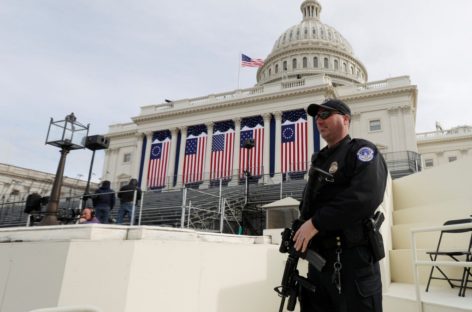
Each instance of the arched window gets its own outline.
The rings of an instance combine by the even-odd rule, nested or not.
[[[297,59],[294,58],[292,61],[292,68],[295,69],[297,68]]]
[[[349,67],[351,68],[351,74],[354,75],[354,70],[353,66]]]
[[[347,72],[347,65],[344,61],[343,64],[343,68],[344,72],[348,73]]]
[[[284,61],[283,64],[283,70],[286,71],[287,71],[288,67],[287,69],[287,61]]]
[[[334,70],[338,70],[339,69],[339,65],[338,60],[334,60]]]
[[[313,27],[312,32],[313,37],[317,36],[316,35],[316,28]]]
[[[308,37],[308,29],[306,28],[304,28],[304,38],[307,39]]]
[[[296,38],[297,39],[301,38],[300,37],[300,29],[297,29]]]
[[[328,58],[325,57],[324,60],[324,68],[329,68],[329,63]]]
[[[271,68],[269,68],[269,73],[268,71],[269,74],[269,78],[271,75]]]
[[[313,67],[318,68],[319,64],[318,66],[318,58],[316,57],[314,57],[313,62]]]
[[[277,75],[279,67],[279,66],[277,63],[275,66],[275,72]]]
[[[303,68],[307,68],[307,64],[308,66],[307,61],[307,57],[303,57]]]

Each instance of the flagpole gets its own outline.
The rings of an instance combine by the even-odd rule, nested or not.
[[[241,58],[242,52],[239,52],[238,59],[238,75],[237,88],[239,91],[240,87],[240,76],[241,62]]]

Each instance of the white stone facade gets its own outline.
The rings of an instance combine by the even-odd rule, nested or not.
[[[434,132],[417,133],[418,150],[421,155],[423,168],[427,169],[458,160],[468,156],[472,156],[472,126],[460,126],[445,130],[439,128]]]
[[[266,121],[265,126],[267,141],[273,136],[276,142],[280,142],[280,120],[282,112],[297,109],[305,109],[312,102],[320,103],[327,97],[336,97],[346,102],[353,111],[351,133],[353,137],[362,137],[375,143],[383,153],[406,151],[417,152],[415,129],[416,96],[417,92],[416,86],[411,84],[408,77],[399,77],[373,83],[334,87],[329,76],[319,75],[272,83],[248,89],[167,103],[141,107],[140,115],[132,118],[133,123],[112,125],[107,135],[110,139],[110,146],[106,154],[103,178],[112,181],[114,189],[131,179],[141,177],[141,181],[147,181],[147,170],[149,163],[150,148],[146,148],[143,163],[141,164],[143,140],[145,136],[150,143],[153,131],[168,130],[175,134],[182,132],[182,141],[185,136],[186,127],[203,123],[210,127],[214,122],[230,119],[234,120],[238,131],[241,118],[249,116],[262,115]],[[308,115],[308,152],[310,156],[315,150],[315,139],[313,135],[314,120]],[[182,159],[176,159],[176,144],[171,144],[170,159],[167,172],[169,176],[173,176],[173,170],[176,160],[182,165]],[[275,150],[272,154],[275,159],[275,173],[280,172],[280,144],[276,144]],[[264,152],[264,174],[270,174],[269,165],[270,151],[267,143]],[[234,170],[238,171],[239,148],[234,148]],[[275,118],[275,133],[271,133],[268,120]],[[371,131],[370,126],[371,121],[379,121],[380,128]],[[131,161],[125,161],[125,154],[130,154]],[[182,176],[182,166],[179,166],[177,175]],[[237,134],[235,146],[239,146],[239,139]],[[209,168],[205,165],[204,172],[209,172]],[[180,158],[184,155],[181,149]],[[174,134],[172,142],[177,138]],[[141,187],[146,188],[144,182]]]
[[[51,191],[55,176],[54,174],[47,173],[30,169],[23,168],[5,164],[0,164],[0,203],[17,202],[23,202],[29,194],[36,192],[42,196],[49,196]],[[84,193],[86,185],[86,181],[65,177],[63,180],[63,185],[61,189],[61,198],[79,196]],[[97,184],[92,182],[89,187],[92,189],[97,189]]]

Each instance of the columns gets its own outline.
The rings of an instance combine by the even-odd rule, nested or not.
[[[109,159],[107,167],[105,169],[106,171],[105,176],[115,183],[114,187],[119,190],[120,182],[122,182],[118,180],[118,170],[117,172],[119,158],[118,160],[119,150],[119,148],[113,148],[107,150],[108,155],[108,159]]]
[[[263,161],[263,172],[264,176],[263,180],[265,180],[265,176],[268,176],[270,173],[270,126],[271,114],[269,113],[265,113],[264,115],[263,113],[264,127],[264,140]]]
[[[278,111],[274,112],[275,122],[275,159],[274,157],[275,163],[275,173],[276,175],[280,174],[281,170],[281,122],[282,112]]]
[[[143,137],[143,133],[136,133],[135,137],[137,141],[136,148],[136,152],[134,156],[133,154],[133,168],[131,174],[131,175],[137,179],[139,178],[140,173],[141,161],[142,157]]]
[[[235,137],[233,155],[233,179],[237,178],[239,174],[239,169],[240,139],[241,122],[241,118],[240,117],[236,117],[235,119],[234,117],[235,129]]]
[[[178,128],[174,127],[174,128],[169,129],[171,133],[171,139],[170,148],[171,146],[170,152],[167,171],[167,178],[166,182],[167,188],[171,188],[172,186],[174,174],[175,164],[175,159],[177,150],[177,142]]]
[[[150,158],[150,156],[152,141],[153,132],[151,131],[150,131],[145,132],[145,133],[147,141],[147,145],[146,147],[144,160],[143,171],[143,177],[141,183],[141,189],[147,192],[148,188],[148,182],[147,184],[148,176],[148,170]]]
[[[177,182],[177,187],[182,186],[182,181],[183,181],[182,177],[183,173],[183,163],[185,155],[185,150],[187,135],[187,126],[182,126],[181,129],[181,141],[179,159],[179,172],[176,174],[178,175]]]
[[[308,138],[308,142],[307,147],[308,153],[307,158],[309,162],[311,160],[311,156],[314,152],[314,132],[313,117],[307,113]],[[310,165],[311,164],[308,164],[308,169]]]
[[[210,164],[211,158],[212,143],[213,137],[213,128],[214,124],[215,123],[211,122],[205,124],[207,128],[207,141],[206,152],[205,156],[203,172],[204,186],[208,187],[210,178],[210,170],[211,162]]]

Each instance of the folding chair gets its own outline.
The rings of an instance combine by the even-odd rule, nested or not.
[[[441,231],[437,246],[435,251],[430,251],[426,252],[432,261],[436,261],[439,256],[446,256],[458,262],[462,260],[468,262],[472,262],[472,254],[471,250],[472,246],[472,226],[471,228],[451,230],[445,230]],[[444,271],[437,266],[432,266],[428,280],[426,289],[426,293],[429,289],[430,284],[432,279],[441,280],[446,280],[451,288],[459,287],[459,291],[458,295],[464,297],[466,289],[469,288],[468,283],[471,279],[472,275],[470,266],[463,269],[462,278],[449,278]],[[465,233],[467,232],[471,232],[467,248],[463,250],[448,250],[441,246],[444,235],[451,234]],[[450,225],[465,224],[472,223],[472,218],[468,218],[466,219],[459,219],[446,221],[443,225],[445,226]],[[434,270],[438,270],[441,276],[433,276]]]

